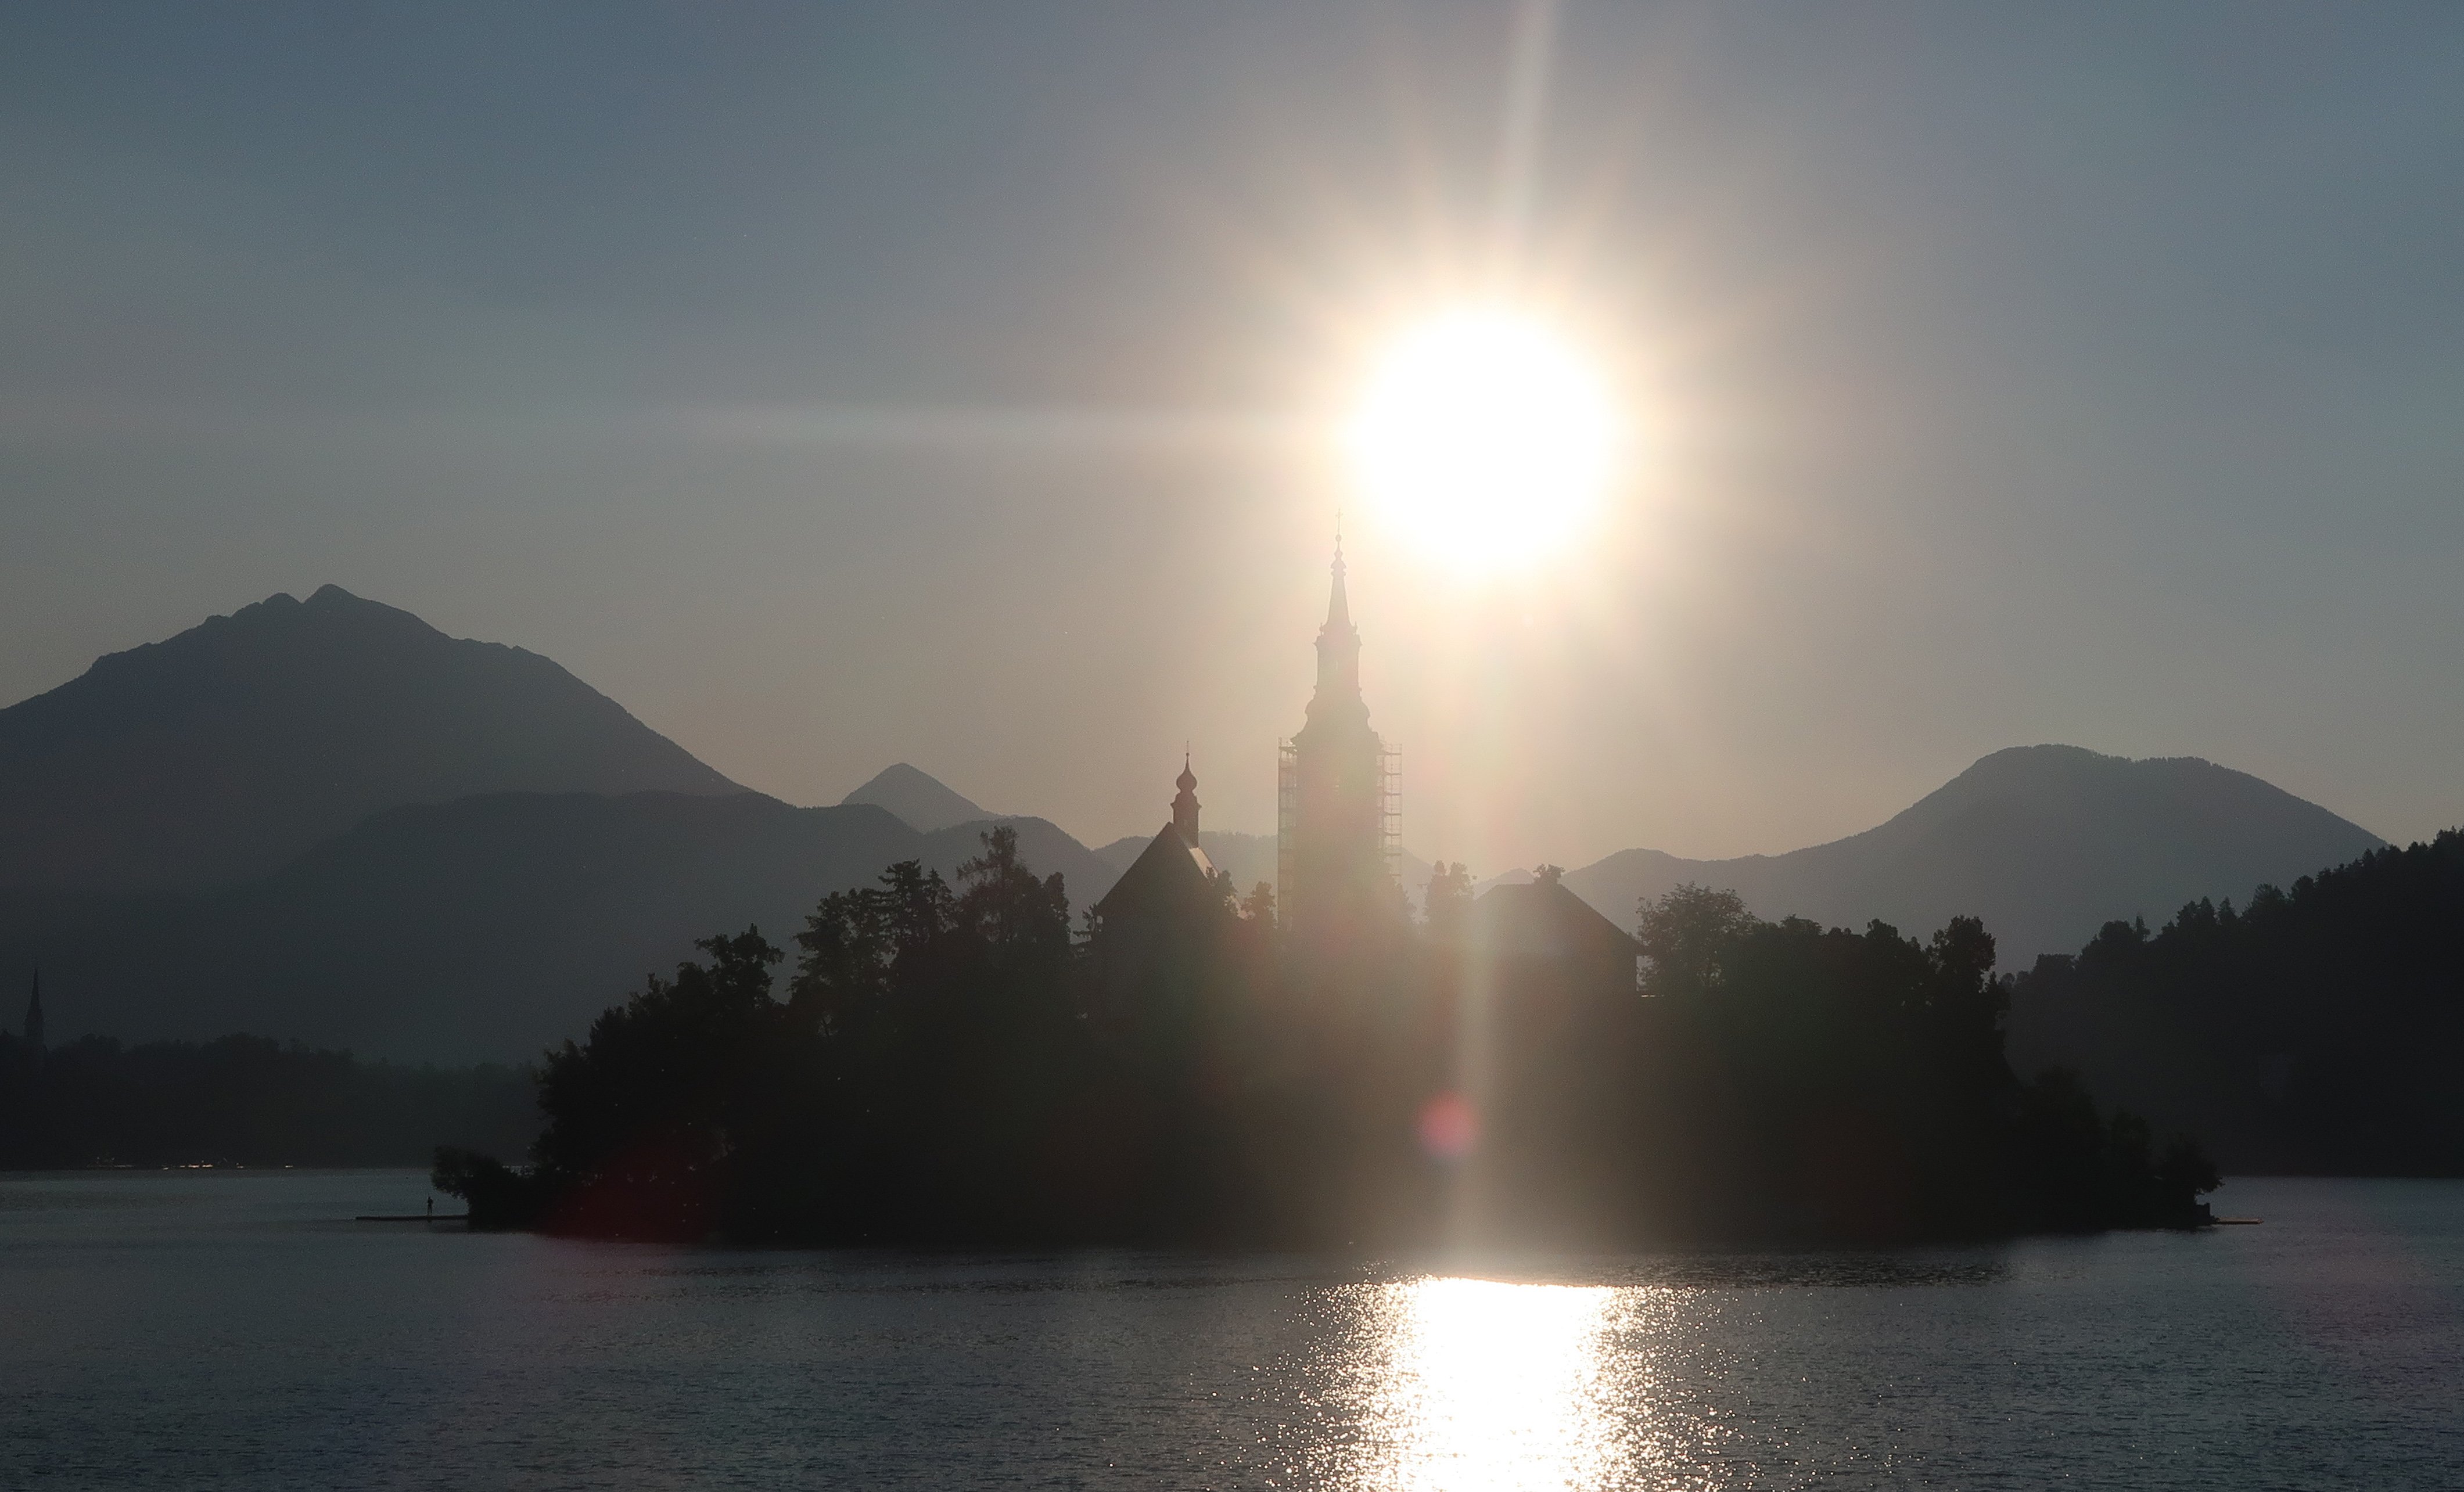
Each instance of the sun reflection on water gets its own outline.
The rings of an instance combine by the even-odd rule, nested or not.
[[[1362,1325],[1369,1334],[1351,1371],[1360,1419],[1346,1484],[1365,1489],[1530,1489],[1681,1486],[1700,1481],[1703,1424],[1655,1413],[1656,1338],[1666,1332],[1675,1291],[1431,1277],[1373,1287]]]

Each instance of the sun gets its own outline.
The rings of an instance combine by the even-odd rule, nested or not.
[[[1536,319],[1505,311],[1466,310],[1429,320],[1398,339],[1376,364],[1346,434],[1354,477],[1390,525],[1441,560],[1463,569],[1487,572],[1522,563],[1569,542],[1601,503],[1610,483],[1621,431],[1605,382],[1569,341]]]

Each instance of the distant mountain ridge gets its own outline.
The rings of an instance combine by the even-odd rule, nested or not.
[[[1624,851],[1566,874],[1564,884],[1620,925],[1632,926],[1638,903],[1685,882],[1736,890],[1759,916],[1797,915],[1854,928],[1878,918],[1922,936],[1956,914],[1979,915],[1998,939],[2003,968],[2023,967],[2038,954],[2073,952],[2107,921],[2141,915],[2159,925],[2189,900],[2246,896],[2260,883],[2282,884],[2383,845],[2379,836],[2255,777],[2195,757],[2133,760],[2058,744],[1993,752],[1882,825],[1841,840],[1779,855],[1699,862],[1642,848]]]
[[[159,643],[103,658],[77,680],[0,712],[0,975],[41,965],[57,1035],[98,1030],[133,1039],[252,1030],[396,1057],[512,1058],[568,1035],[706,934],[756,922],[782,945],[821,894],[868,882],[893,860],[915,859],[952,878],[995,821],[1017,829],[1029,867],[1064,876],[1073,908],[1094,904],[1152,836],[1136,834],[1092,851],[1041,818],[997,816],[906,762],[886,769],[834,808],[797,809],[732,783],[549,660],[516,647],[450,639],[413,615],[326,586],[303,603],[279,595]],[[1984,917],[2009,968],[2079,946],[2106,921],[2139,915],[2160,924],[2186,902],[2294,880],[2380,846],[2377,836],[2255,778],[2195,758],[2133,761],[2063,745],[1995,752],[1874,830],[1787,854],[1705,862],[1635,848],[1568,873],[1565,884],[1622,927],[1639,903],[1683,881],[1738,890],[1756,912],[1857,927],[1876,917],[1921,935],[1962,912]],[[1276,878],[1273,835],[1207,832],[1202,845],[1241,889]],[[1407,891],[1417,900],[1429,867],[1406,856]]]
[[[983,822],[922,834],[874,804],[799,809],[759,794],[698,795],[494,794],[382,812],[265,878],[192,893],[0,889],[0,970],[40,965],[56,1036],[99,1032],[133,1040],[252,1031],[380,1057],[452,1062],[519,1060],[585,1030],[599,1013],[693,953],[693,939],[755,925],[783,948],[825,893],[869,884],[890,863],[913,858],[950,879],[982,849]],[[1082,884],[1111,879],[1077,842],[1041,818],[1011,818],[1023,862],[1040,874],[1063,873],[1074,907],[1091,902]]]
[[[506,791],[729,794],[744,791],[547,658],[508,646],[450,638],[412,614],[325,585],[303,603],[282,593],[159,642],[100,658],[80,677],[0,712],[0,887],[197,888],[260,876],[379,810]]]
[[[920,832],[876,803],[797,809],[763,795],[503,794],[385,811],[253,882],[194,893],[0,889],[0,970],[41,964],[55,1030],[149,1038],[250,1030],[390,1057],[451,1061],[516,1058],[583,1030],[598,1012],[691,952],[692,939],[755,923],[784,947],[821,894],[870,882],[891,861],[914,858],[953,879],[992,820]],[[1858,927],[1876,916],[1921,935],[1961,912],[1984,915],[2012,968],[2045,951],[2072,951],[2103,921],[2143,911],[2154,922],[2197,895],[2239,894],[2354,858],[2338,846],[2376,838],[2249,776],[2197,761],[2132,762],[2066,747],[1996,753],[1875,831],[1787,855],[1697,862],[1637,849],[1567,874],[1567,884],[1619,925],[1631,926],[1635,902],[1683,881],[1737,889],[1757,911]],[[1131,837],[1092,851],[1043,819],[1005,818],[1039,874],[1062,873],[1074,910],[1093,904],[1146,838]],[[1272,836],[1207,834],[1206,845],[1243,885],[1272,877]]]

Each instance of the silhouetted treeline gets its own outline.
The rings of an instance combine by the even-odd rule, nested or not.
[[[523,1172],[458,1148],[439,1153],[437,1184],[470,1199],[478,1220],[630,1237],[778,1239],[823,1242],[1116,1242],[1403,1246],[1449,1240],[1592,1245],[1742,1240],[1877,1240],[2192,1221],[2215,1176],[2193,1146],[2154,1156],[2145,1125],[2101,1118],[2076,1083],[2057,1077],[2023,1087],[2003,1060],[1991,936],[1964,918],[1922,945],[1878,924],[1861,934],[1749,918],[1734,896],[1684,888],[1643,911],[1649,982],[1638,989],[1632,946],[1602,923],[1607,957],[1556,957],[1546,934],[1508,948],[1468,900],[1465,877],[1441,874],[1425,924],[1381,923],[1301,951],[1282,946],[1265,888],[1236,903],[1225,885],[1124,958],[1119,928],[1073,940],[1063,886],[1023,870],[1008,831],[996,829],[953,887],[907,863],[868,889],[827,897],[797,936],[794,962],[754,930],[719,938],[546,1059],[539,1086],[548,1125]]]
[[[2262,886],[2244,910],[2195,902],[2153,934],[2142,922],[2111,922],[2075,956],[2046,956],[2013,982],[2013,1047],[2082,1069],[2099,1093],[2200,1133],[2235,1173],[2464,1175],[2464,831],[2448,830],[2430,844],[2380,850],[2281,889]]]
[[[530,1074],[498,1064],[451,1070],[358,1062],[349,1054],[238,1034],[204,1042],[166,1042],[129,1045],[93,1036],[38,1053],[14,1036],[0,1036],[0,1167],[14,1169],[210,1164],[322,1166],[413,1165],[428,1159],[440,1137],[470,1147],[519,1148],[538,1132],[540,1122]]]
[[[2182,1222],[2218,1179],[2197,1146],[2176,1136],[2159,1152],[2144,1123],[2124,1114],[2102,1120],[2074,1078],[2057,1071],[2020,1085],[2003,1056],[2004,989],[1993,979],[1994,941],[1975,918],[1956,918],[1923,944],[1878,921],[1859,933],[1793,918],[1774,924],[1750,917],[1734,894],[1681,887],[1643,912],[1650,993],[1630,1036],[1644,1208],[1707,1219],[1718,1233],[1877,1239]]]
[[[1171,1205],[1152,1192],[1178,1163],[1156,1165],[1154,1147],[1176,1127],[1159,1109],[1192,1095],[1086,1008],[1060,878],[1041,882],[1017,862],[1015,833],[1000,828],[952,887],[910,861],[891,867],[879,887],[826,897],[795,940],[802,950],[781,1000],[774,975],[784,954],[754,931],[704,940],[705,962],[688,963],[596,1020],[585,1042],[550,1052],[540,1074],[540,1105],[549,1118],[528,1178],[457,1151],[439,1159],[439,1184],[470,1197],[476,1217],[529,1217],[561,1229],[633,1236],[784,1238],[884,1241],[1061,1241],[1175,1234]]]

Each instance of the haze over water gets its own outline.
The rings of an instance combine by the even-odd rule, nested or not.
[[[0,1370],[15,1399],[0,1436],[0,1482],[12,1486],[563,1486],[1794,1487],[1823,1481],[1911,1486],[2437,1486],[2464,1458],[2464,1182],[2237,1179],[2219,1210],[2266,1217],[2262,1227],[2044,1240],[1976,1248],[1454,1263],[1108,1254],[980,1256],[656,1248],[348,1222],[359,1212],[418,1210],[427,1193],[417,1172],[12,1174],[0,1182],[0,1267],[11,1280]]]

